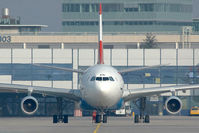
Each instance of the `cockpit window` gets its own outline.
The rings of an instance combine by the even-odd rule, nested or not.
[[[94,75],[91,79],[91,81],[95,81],[96,77]]]
[[[110,79],[107,77],[103,77],[103,81],[108,81]]]
[[[114,81],[113,77],[109,77],[110,81]]]
[[[97,77],[93,76],[90,81],[96,81],[94,80],[99,81],[116,81],[112,78],[114,77]]]
[[[96,81],[102,81],[102,77],[96,77]]]

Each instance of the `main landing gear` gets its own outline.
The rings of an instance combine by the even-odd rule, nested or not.
[[[102,123],[100,122],[104,123],[107,123],[107,115],[102,112],[96,115],[95,123]]]
[[[57,99],[57,114],[55,115],[53,115],[53,123],[68,123],[68,115],[63,115],[63,99],[59,97]]]
[[[150,123],[150,116],[149,115],[145,115],[145,112],[144,114],[146,107],[146,97],[143,97],[139,99],[140,102],[138,106],[136,103],[136,105],[138,108],[140,112],[140,115],[136,114],[134,118],[134,123],[143,123],[141,122],[146,123]]]

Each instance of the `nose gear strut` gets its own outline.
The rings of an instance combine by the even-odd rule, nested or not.
[[[99,123],[104,122],[102,123],[107,123],[107,114],[103,112],[98,112],[96,116],[96,120],[95,123]]]

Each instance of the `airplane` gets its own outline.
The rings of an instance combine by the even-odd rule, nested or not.
[[[161,87],[145,88],[140,88],[124,89],[124,83],[123,79],[122,74],[134,71],[144,70],[150,68],[159,67],[160,65],[153,66],[149,66],[138,68],[133,68],[122,70],[118,70],[113,67],[109,65],[104,64],[103,50],[102,35],[102,5],[100,2],[99,7],[99,27],[98,42],[99,40],[98,49],[98,60],[96,65],[91,66],[86,70],[66,68],[45,65],[39,64],[32,64],[36,66],[55,69],[77,73],[81,74],[80,85],[80,89],[75,90],[73,89],[53,88],[49,87],[33,86],[13,84],[0,83],[0,92],[26,93],[28,95],[22,99],[21,104],[21,108],[24,113],[30,115],[34,114],[37,110],[39,105],[38,100],[31,95],[34,93],[45,95],[53,96],[57,98],[58,109],[58,113],[55,115],[53,115],[53,123],[63,122],[64,123],[68,123],[68,115],[63,115],[63,107],[62,109],[63,100],[71,100],[77,103],[79,103],[81,108],[87,110],[96,110],[97,112],[95,123],[107,123],[107,117],[106,112],[111,109],[111,110],[115,110],[119,109],[123,106],[125,102],[132,100],[133,101],[140,101],[140,105],[137,105],[140,113],[135,115],[134,122],[139,123],[143,122],[146,123],[150,123],[150,118],[148,114],[145,115],[146,101],[146,97],[171,92],[172,96],[167,99],[165,103],[165,107],[168,112],[172,114],[176,114],[180,112],[182,108],[182,103],[180,99],[173,94],[177,91],[183,91],[191,89],[199,89],[199,84],[188,85],[174,86]]]

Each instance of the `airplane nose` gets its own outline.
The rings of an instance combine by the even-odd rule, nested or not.
[[[109,94],[111,90],[111,86],[107,84],[106,85],[104,84],[99,84],[97,87],[97,89],[99,92],[100,93],[103,95],[108,95]]]
[[[121,94],[120,90],[116,89],[118,88],[116,87],[111,84],[99,84],[98,86],[97,84],[98,95],[102,101],[106,101],[104,100],[109,101],[117,101]]]
[[[110,107],[116,104],[121,98],[122,93],[121,92],[120,88],[112,83],[106,82],[95,82],[91,88],[90,86],[90,91],[87,91],[88,94],[87,95],[85,98],[85,100],[86,100],[88,104],[92,105],[93,107],[100,108],[105,108]]]

